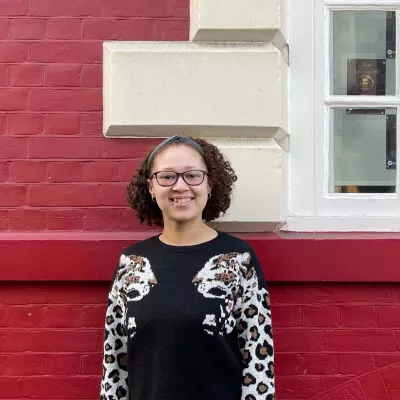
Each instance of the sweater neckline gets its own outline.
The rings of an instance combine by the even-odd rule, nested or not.
[[[188,252],[197,251],[202,249],[213,245],[220,240],[221,236],[221,232],[217,231],[217,236],[205,242],[193,245],[187,245],[183,246],[179,245],[170,245],[165,243],[160,240],[160,234],[155,237],[156,240],[161,249],[167,252],[173,252],[171,253],[182,252]]]

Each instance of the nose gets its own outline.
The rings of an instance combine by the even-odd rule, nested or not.
[[[173,189],[176,190],[180,190],[187,189],[188,187],[188,186],[184,180],[181,174],[178,178],[177,182],[174,184]]]

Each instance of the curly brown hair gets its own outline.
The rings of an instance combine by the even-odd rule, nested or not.
[[[212,195],[208,201],[203,211],[203,219],[207,222],[212,221],[225,214],[231,204],[233,187],[237,177],[230,163],[220,151],[217,147],[204,140],[196,138],[191,138],[200,146],[204,153],[203,158],[207,168],[209,181],[212,191]],[[127,200],[129,204],[134,210],[138,218],[141,223],[146,223],[150,226],[163,226],[163,220],[162,213],[156,202],[152,202],[148,187],[149,172],[151,169],[151,164],[148,169],[148,161],[151,151],[143,160],[136,172],[127,188]],[[164,149],[174,144],[172,142],[161,149]]]

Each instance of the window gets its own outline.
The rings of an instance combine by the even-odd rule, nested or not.
[[[399,175],[396,168],[397,151],[396,128],[400,104],[399,73],[396,51],[400,1],[322,0],[290,0],[290,132],[291,136],[290,159],[290,200],[288,230],[303,231],[400,231],[400,196]]]

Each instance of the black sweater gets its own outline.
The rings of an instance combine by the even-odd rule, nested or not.
[[[135,244],[126,249],[121,256],[109,295],[105,331],[103,370],[100,400],[270,400],[275,399],[272,331],[269,297],[258,260],[252,248],[245,241],[218,231],[218,236],[209,242],[191,246],[172,246],[162,243],[157,236]]]

